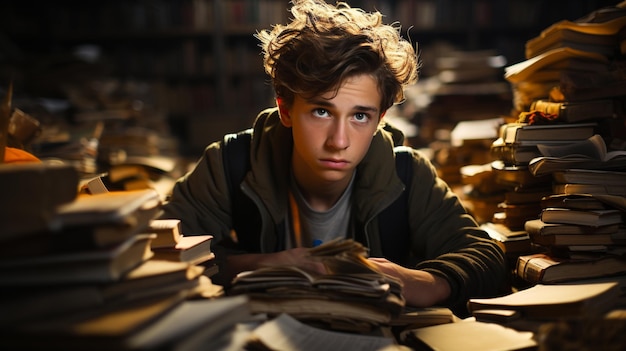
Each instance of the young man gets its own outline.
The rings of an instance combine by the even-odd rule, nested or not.
[[[396,253],[384,252],[385,241],[392,239],[382,236],[377,215],[399,198],[405,188],[396,171],[393,148],[398,134],[382,128],[385,111],[394,104],[403,101],[403,88],[417,80],[418,61],[412,46],[399,35],[399,28],[383,24],[380,12],[368,13],[342,3],[332,6],[320,0],[293,0],[292,22],[258,33],[264,55],[265,70],[271,76],[278,106],[261,112],[254,123],[250,151],[250,169],[241,185],[242,192],[256,204],[249,214],[250,221],[258,221],[254,230],[230,235],[233,228],[233,199],[230,195],[222,155],[222,142],[210,144],[194,170],[178,181],[162,217],[181,218],[185,234],[208,233],[214,234],[216,254],[223,259],[220,268],[226,283],[237,273],[267,265],[293,264],[313,269],[320,267],[306,259],[306,248],[336,238],[354,238],[368,247],[371,261],[382,271],[401,279],[407,304],[416,306],[447,305],[462,315],[468,298],[499,294],[504,285],[506,268],[503,253],[477,225],[445,183],[439,178],[430,162],[417,152],[412,151],[412,177],[406,205],[408,209],[408,229],[403,234],[407,244],[403,249],[409,258],[398,263],[384,258]]]

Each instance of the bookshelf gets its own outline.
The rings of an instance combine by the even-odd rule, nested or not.
[[[272,103],[272,93],[263,70],[257,40],[253,37],[254,31],[287,21],[289,0],[118,0],[95,2],[30,0],[19,2],[1,2],[0,7],[0,78],[4,81],[32,78],[25,70],[33,68],[32,61],[74,51],[78,46],[93,45],[99,48],[105,69],[103,75],[126,81],[140,81],[151,86],[156,106],[166,114],[172,131],[183,141],[183,152],[197,154],[202,147],[225,133],[248,127],[258,111]],[[507,57],[511,63],[522,60],[524,43],[550,24],[561,19],[575,19],[599,7],[613,5],[615,1],[578,1],[565,7],[539,0],[347,0],[352,5],[368,10],[379,9],[387,22],[398,21],[403,24],[403,33],[422,50],[440,40],[451,42],[462,50],[494,49]],[[16,94],[29,85],[16,82]]]

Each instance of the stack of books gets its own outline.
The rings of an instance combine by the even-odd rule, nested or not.
[[[532,283],[557,283],[592,278],[609,277],[624,280],[626,272],[626,260],[623,256],[626,251],[626,229],[623,218],[626,207],[626,198],[614,195],[572,194],[555,194],[542,199],[542,210],[540,218],[526,222],[525,227],[532,242],[546,249],[543,253],[520,256],[516,266],[516,274],[521,278]]]
[[[401,282],[377,270],[365,257],[366,250],[362,245],[351,240],[335,240],[310,249],[310,256],[319,260],[326,268],[327,274],[322,274],[293,266],[279,266],[263,268],[239,274],[234,280],[230,292],[234,294],[245,294],[250,297],[252,310],[257,313],[265,313],[272,315],[287,313],[299,320],[338,330],[346,330],[356,332],[368,332],[383,325],[388,325],[402,313],[405,303],[401,291]]]
[[[575,146],[595,135],[596,123],[567,123],[533,124],[516,122],[503,124],[500,128],[498,138],[491,144],[491,152],[496,161],[492,162],[492,167],[496,174],[496,181],[508,186],[504,202],[500,204],[500,211],[494,214],[493,220],[498,223],[502,223],[517,231],[523,229],[526,220],[537,218],[540,212],[539,201],[545,196],[550,195],[553,191],[551,174],[537,173],[533,172],[530,165],[553,149],[563,150],[567,149],[566,153],[577,153]]]
[[[211,283],[210,275],[215,271],[200,263],[211,262],[213,255],[210,250],[211,235],[203,238],[200,252],[188,253],[181,249],[176,258],[160,258],[154,253],[160,250],[176,250],[185,237],[176,231],[179,222],[154,220],[161,207],[160,193],[152,189],[107,192],[93,195],[78,193],[79,183],[78,171],[72,166],[54,166],[44,163],[25,166],[0,165],[1,183],[12,187],[1,200],[14,217],[28,223],[19,225],[18,221],[8,220],[1,233],[0,294],[2,337],[6,346],[15,349],[113,349],[142,348],[158,339],[141,336],[150,333],[179,309],[191,302],[201,304],[223,294],[222,287]],[[201,318],[197,324],[181,326],[174,338],[201,327],[207,320]],[[231,307],[240,311],[239,318],[249,314],[248,301],[239,299]],[[165,344],[175,342],[174,339],[159,339]],[[44,178],[55,179],[54,185],[47,183]]]
[[[596,10],[574,21],[564,20],[555,23],[545,29],[536,37],[526,41],[526,60],[505,68],[505,77],[512,85],[516,110],[520,112],[529,111],[531,106],[538,111],[556,114],[562,121],[575,122],[598,118],[609,118],[623,115],[620,96],[626,95],[626,83],[623,78],[623,43],[625,39],[622,29],[626,24],[626,8],[616,5]]]
[[[619,182],[620,174],[626,165],[626,156],[620,134],[623,127],[626,81],[622,72],[624,68],[623,45],[626,39],[622,30],[626,25],[626,9],[620,4],[596,10],[574,21],[562,20],[548,27],[537,36],[526,42],[526,60],[506,67],[504,77],[511,85],[513,93],[513,107],[510,121],[502,125],[498,138],[492,143],[491,152],[494,159],[492,166],[501,179],[508,179],[510,187],[493,218],[493,223],[505,225],[513,233],[522,231],[527,233],[533,250],[519,256],[545,255],[562,261],[566,245],[554,245],[555,236],[537,236],[537,225],[558,211],[547,208],[543,199],[556,195],[602,194],[624,196],[623,185]],[[518,274],[524,271],[515,259]],[[589,234],[598,232],[590,229],[582,231]],[[570,231],[568,237],[573,240],[575,232]]]

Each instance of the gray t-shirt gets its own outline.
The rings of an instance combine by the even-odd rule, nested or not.
[[[347,234],[350,220],[351,202],[350,200],[355,177],[353,176],[347,188],[332,208],[326,211],[317,211],[311,208],[304,198],[292,177],[290,188],[292,192],[299,211],[302,240],[303,247],[313,247],[337,238],[345,238]],[[293,234],[291,228],[291,217],[287,221],[287,233],[289,233],[286,241],[288,249],[294,247],[294,243]]]

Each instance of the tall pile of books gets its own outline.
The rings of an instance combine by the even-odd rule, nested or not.
[[[613,279],[624,280],[626,273],[624,225],[625,206],[626,148],[625,108],[626,96],[626,30],[626,4],[622,4],[599,9],[575,21],[564,20],[553,24],[526,43],[526,60],[505,68],[505,78],[511,85],[514,94],[513,111],[517,116],[501,127],[499,138],[492,145],[493,167],[496,172],[516,169],[536,180],[543,179],[541,188],[544,193],[532,197],[533,211],[517,221],[511,221],[509,208],[518,207],[505,201],[503,205],[507,225],[526,232],[534,248],[539,251],[519,255],[515,267],[515,274],[529,283],[554,283],[609,276]],[[516,191],[509,194],[519,198],[524,192]]]
[[[514,107],[517,112],[529,111],[531,105],[538,110],[556,113],[564,106],[583,111],[562,112],[558,114],[561,119],[568,122],[575,122],[598,117],[610,117],[620,113],[621,98],[626,92],[626,84],[623,79],[624,62],[623,57],[623,43],[626,38],[623,29],[626,24],[626,8],[621,5],[602,8],[574,21],[564,20],[555,23],[542,31],[538,36],[526,42],[526,60],[505,68],[505,79],[511,83],[514,96]]]
[[[107,192],[96,194],[79,193],[78,171],[73,165],[43,162],[19,165],[0,164],[0,185],[3,194],[0,267],[1,307],[0,323],[3,345],[12,349],[130,349],[168,347],[180,342],[189,342],[188,336],[204,338],[249,317],[248,299],[212,299],[223,294],[222,287],[212,284],[210,276],[215,272],[210,244],[212,236],[183,236],[179,231],[179,222],[154,219],[160,210],[161,201],[159,193],[152,189]],[[185,245],[190,237],[196,244]]]

